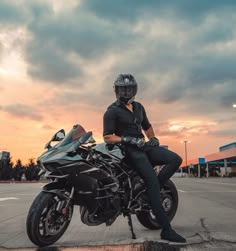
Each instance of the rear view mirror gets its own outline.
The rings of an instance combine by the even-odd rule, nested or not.
[[[46,148],[49,149],[53,146],[51,146],[51,142],[56,141],[61,141],[63,140],[65,136],[65,132],[64,129],[59,130],[55,135],[54,133],[54,135],[50,141],[45,145],[45,150]]]
[[[65,136],[65,132],[64,129],[62,129],[56,133],[51,141],[59,141],[63,140]]]

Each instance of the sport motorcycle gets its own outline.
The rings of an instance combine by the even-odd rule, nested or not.
[[[111,226],[120,215],[128,218],[128,223],[133,239],[136,238],[133,227],[131,215],[135,215],[140,223],[146,228],[155,230],[160,228],[149,204],[144,181],[130,164],[124,153],[122,145],[118,144],[110,146],[104,143],[96,144],[91,131],[87,132],[81,125],[76,124],[66,135],[64,129],[58,131],[45,146],[46,151],[37,159],[37,163],[40,168],[40,175],[44,175],[49,181],[42,189],[33,202],[29,210],[26,224],[28,237],[34,244],[41,247],[50,245],[56,242],[65,232],[71,221],[73,213],[74,206],[79,206],[81,222],[89,226],[96,226],[104,223],[107,226]],[[161,202],[170,222],[174,218],[178,205],[178,195],[176,187],[170,179],[161,189]],[[153,167],[156,171],[156,175],[158,175],[157,167]]]

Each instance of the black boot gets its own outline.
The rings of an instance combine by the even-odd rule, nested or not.
[[[161,239],[166,240],[170,242],[181,243],[186,243],[186,239],[181,236],[178,234],[170,227],[171,228],[164,228],[161,232]]]

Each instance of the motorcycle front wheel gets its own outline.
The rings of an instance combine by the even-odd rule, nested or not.
[[[178,193],[176,187],[172,181],[170,180],[169,179],[161,190],[161,199],[162,205],[167,216],[169,220],[169,222],[171,222],[175,215],[178,207]],[[162,228],[161,227],[157,222],[155,215],[152,212],[152,210],[148,210],[150,211],[141,211],[136,215],[140,223],[145,227],[152,230],[158,229]]]
[[[73,213],[73,205],[70,201],[67,206],[67,201],[59,199],[56,194],[44,192],[42,190],[32,203],[28,213],[26,226],[29,239],[36,245],[40,247],[46,246],[50,245],[54,243],[63,235],[70,223]]]

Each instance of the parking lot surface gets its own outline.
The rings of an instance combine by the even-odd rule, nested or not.
[[[128,251],[149,250],[173,250],[236,250],[236,178],[174,178],[173,180],[177,187],[179,194],[179,207],[176,215],[171,224],[175,230],[187,238],[187,245],[178,247],[160,243],[160,230],[149,230],[143,227],[134,216],[132,217],[137,240],[132,240],[127,221],[128,220],[120,215],[113,225],[108,227],[102,225],[93,227],[82,224],[80,218],[79,208],[75,207],[74,214],[71,223],[66,232],[53,246],[54,250],[124,250]],[[0,185],[0,249],[3,250],[7,248],[16,249],[35,250],[38,248],[28,240],[26,232],[26,219],[29,208],[33,200],[40,191],[43,183],[8,183]]]

